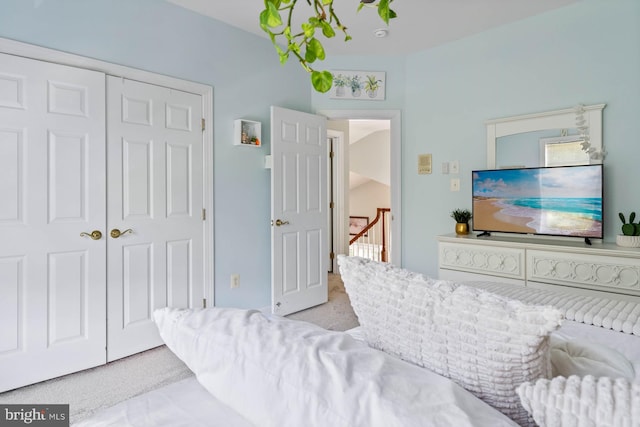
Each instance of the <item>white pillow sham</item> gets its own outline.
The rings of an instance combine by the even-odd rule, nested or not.
[[[216,308],[194,310],[164,308],[153,313],[161,335],[168,347],[194,371],[199,382],[216,398],[256,425],[263,427],[326,427],[383,426],[387,427],[440,426],[515,426],[512,421],[451,381],[426,370],[373,349],[342,332],[328,331],[310,323],[275,317],[268,317],[257,311]]]
[[[544,306],[532,306],[478,289],[444,281],[436,280],[387,264],[356,257],[340,255],[338,261],[343,282],[368,343],[374,347],[426,368],[451,379],[523,426],[531,423],[530,417],[520,404],[516,389],[522,382],[551,377],[551,367],[549,357],[549,333],[559,327],[562,317],[557,309]]]
[[[539,427],[563,427],[578,426],[609,427],[635,427],[640,426],[640,383],[630,383],[623,378],[613,379],[606,377],[596,378],[589,375],[582,378],[578,376],[562,377],[556,377],[551,380],[541,379],[534,383],[530,382],[524,383],[517,389],[523,406],[532,416]]]

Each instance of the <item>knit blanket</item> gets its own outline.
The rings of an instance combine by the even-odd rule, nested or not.
[[[552,306],[561,311],[566,319],[617,331],[640,336],[640,304],[635,302],[612,299],[604,297],[589,296],[573,294],[559,290],[551,290],[517,286],[509,284],[492,282],[473,282],[463,282],[468,285],[484,289],[494,293],[530,304]]]

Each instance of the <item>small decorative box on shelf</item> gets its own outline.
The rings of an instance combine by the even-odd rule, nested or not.
[[[234,121],[234,145],[239,145],[257,147],[261,146],[261,124],[260,122],[242,119],[238,119]]]

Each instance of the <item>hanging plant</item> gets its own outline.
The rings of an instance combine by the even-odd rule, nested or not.
[[[318,71],[311,65],[317,60],[324,60],[326,55],[323,45],[318,37],[321,35],[328,39],[336,36],[336,32],[343,32],[346,42],[352,39],[347,32],[347,27],[342,24],[334,9],[334,0],[305,0],[312,9],[312,15],[302,24],[300,29],[293,30],[292,25],[293,13],[299,0],[264,0],[265,8],[260,15],[260,26],[269,36],[279,56],[281,65],[286,63],[290,55],[294,55],[306,71],[310,73],[311,83],[316,91],[324,93],[330,90],[333,80],[333,76],[328,70]],[[396,17],[396,13],[390,9],[390,3],[394,0],[361,0],[358,6],[358,12],[368,3],[377,8],[378,15],[388,26],[389,20]],[[278,42],[284,38],[283,49]]]

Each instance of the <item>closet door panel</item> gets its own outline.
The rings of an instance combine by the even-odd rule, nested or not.
[[[4,54],[0,54],[0,201],[0,290],[0,322],[2,326],[0,350],[0,392],[105,363],[106,319],[106,239],[91,239],[88,234],[95,230],[104,233],[106,222],[105,158],[105,76],[101,73]]]
[[[204,223],[201,217],[203,205],[203,192],[202,132],[200,126],[202,114],[202,101],[200,96],[149,84],[113,77],[107,77],[108,131],[108,230],[130,231],[117,237],[109,237],[108,292],[109,296],[108,359],[113,360],[163,344],[153,319],[153,311],[168,305],[174,307],[201,307],[203,295],[203,245]]]

